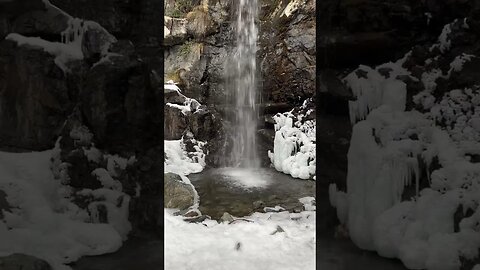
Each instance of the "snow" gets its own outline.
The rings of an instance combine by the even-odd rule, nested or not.
[[[98,168],[92,171],[92,175],[96,176],[97,178],[102,184],[105,188],[109,188],[113,190],[115,190],[122,191],[122,187],[121,183],[117,180],[114,180],[111,176],[108,171],[103,168]]]
[[[474,55],[470,55],[468,54],[462,53],[462,55],[458,56],[454,59],[450,65],[451,69],[450,68],[449,74],[453,71],[458,72],[462,70],[465,63],[472,60],[473,57],[475,57]]]
[[[335,185],[330,186],[330,203],[337,208],[337,214],[341,222],[347,225],[352,241],[362,249],[375,250],[382,256],[399,258],[408,267],[414,269],[458,269],[459,263],[458,253],[469,259],[475,258],[480,244],[480,238],[477,232],[474,238],[470,228],[464,227],[456,234],[453,229],[453,216],[459,205],[478,205],[479,187],[480,165],[468,162],[463,156],[462,151],[455,142],[454,137],[449,135],[449,131],[433,126],[430,114],[422,114],[415,111],[405,112],[393,109],[387,105],[383,105],[370,112],[365,120],[354,124],[351,145],[348,154],[347,194],[337,190]],[[432,156],[437,156],[442,167],[431,174],[431,188],[419,190],[420,167],[418,157],[422,157],[426,164],[430,164]],[[405,186],[412,186],[416,192],[414,197],[409,201],[401,201]],[[464,97],[456,90],[453,95],[458,99]],[[410,134],[417,134],[418,140],[410,140]],[[464,189],[470,185],[474,187]]]
[[[126,229],[117,232],[116,225],[91,223],[87,212],[80,209],[63,196],[62,190],[63,184],[55,180],[50,168],[52,155],[56,151],[50,150],[42,152],[22,153],[10,153],[0,152],[0,187],[7,195],[7,201],[13,208],[9,211],[3,211],[4,217],[0,222],[0,256],[4,256],[14,253],[22,253],[38,257],[50,263],[55,270],[70,270],[65,264],[75,261],[82,256],[103,254],[116,251],[122,245],[122,235]],[[117,220],[118,225],[127,225],[123,220]],[[124,200],[123,207],[128,207],[128,200]]]
[[[442,53],[450,49],[451,44],[451,40],[449,38],[449,34],[452,32],[450,23],[449,25],[448,23],[447,25],[445,25],[440,36],[439,37],[439,46],[440,50]]]
[[[429,25],[432,18],[433,17],[431,13],[430,12],[426,12],[425,15],[427,18],[427,25]]]
[[[205,143],[198,141],[197,142],[200,147],[198,151],[194,153],[194,157],[189,157],[185,149],[183,138],[179,140],[165,140],[164,143],[165,160],[164,165],[164,171],[174,173],[181,175],[188,175],[188,174],[201,172],[205,166],[205,162],[204,160],[205,156],[201,148]]]
[[[179,87],[171,80],[169,81],[168,81],[164,84],[164,88],[165,92],[176,91],[180,93],[181,91]]]
[[[315,120],[310,120],[302,121],[305,116],[309,114],[309,112],[305,115],[301,114],[294,116],[292,111],[284,113],[279,113],[274,116],[276,134],[275,132],[274,147],[273,152],[268,151],[268,155],[272,163],[276,170],[300,179],[311,179],[315,176],[316,160],[316,146],[315,142],[316,138],[316,129]],[[297,120],[294,124],[295,117]]]
[[[303,204],[306,211],[314,211],[316,210],[315,199],[314,197],[304,197],[299,199],[299,201]]]
[[[88,160],[88,161],[98,163],[100,162],[102,158],[102,154],[100,150],[98,149],[93,145],[88,148],[86,147],[82,147],[83,150]]]
[[[165,269],[224,269],[228,268],[234,270],[238,269],[279,270],[304,270],[315,269],[315,211],[305,211],[301,213],[289,213],[284,211],[277,213],[256,213],[244,218],[252,222],[217,223],[213,220],[207,220],[199,224],[184,222],[181,217],[171,215],[175,211],[165,209],[165,219],[165,247]],[[281,227],[285,232],[277,232],[277,226]]]
[[[443,97],[435,98],[431,94],[436,88],[435,79],[442,77],[448,79],[452,72],[459,72],[465,62],[470,60],[474,55],[460,54],[452,61],[448,74],[444,75],[441,70],[431,69],[422,74],[423,91],[412,98],[415,103],[422,106],[422,111],[405,111],[406,87],[396,76],[384,76],[379,69],[362,66],[347,76],[345,80],[357,98],[350,106],[353,129],[348,158],[347,192],[339,191],[334,183],[329,188],[330,204],[336,208],[338,218],[348,229],[352,241],[362,249],[377,251],[382,256],[400,259],[409,269],[448,270],[460,269],[461,259],[472,260],[479,257],[480,241],[479,227],[480,215],[480,163],[473,163],[471,156],[480,152],[480,87],[452,89],[444,93]],[[446,26],[439,38],[437,45],[442,53],[450,48],[450,34],[453,28]],[[455,229],[454,216],[461,207],[466,215],[468,209],[473,210],[473,215],[463,217]],[[403,72],[402,63],[397,61],[393,69],[408,76],[408,71]],[[427,181],[428,187],[420,189],[420,181]],[[433,167],[434,158],[439,162]],[[407,186],[409,193],[405,193]]]
[[[83,54],[80,48],[66,44],[57,42],[52,42],[44,40],[38,37],[26,37],[22,35],[16,33],[12,33],[7,35],[5,39],[17,42],[18,46],[27,45],[37,47],[48,53],[55,56],[54,62],[65,72],[69,71],[67,67],[66,68],[66,63],[73,60],[79,60],[83,59]]]
[[[107,55],[110,44],[115,43],[117,39],[96,22],[85,20],[78,18],[74,18],[52,4],[47,0],[43,0],[44,5],[49,11],[62,14],[68,18],[68,27],[61,34],[62,42],[52,42],[44,40],[39,37],[26,37],[17,33],[11,33],[7,35],[5,39],[15,41],[19,46],[26,45],[37,47],[50,54],[56,57],[54,60],[57,66],[62,69],[65,73],[69,72],[69,68],[67,66],[68,62],[75,60],[82,60],[84,57],[82,50],[83,34],[89,29],[94,29],[98,31],[103,32],[104,42],[102,49],[102,56]]]
[[[184,100],[183,104],[180,104],[166,103],[167,106],[175,108],[181,110],[184,115],[195,112],[201,105],[197,100],[190,98],[189,98],[182,94],[180,89],[173,81],[169,81],[165,84],[164,85],[164,89],[165,93],[175,91],[179,94],[178,95],[182,96]]]
[[[178,209],[165,209],[165,254],[165,269],[233,269],[277,269],[293,270],[298,269],[306,270],[315,268],[315,213],[314,198],[309,197],[300,199],[307,211],[300,213],[289,213],[279,206],[267,209],[276,213],[255,213],[250,216],[239,219],[230,224],[217,222],[208,218],[200,224],[184,222],[184,217],[172,215]],[[171,172],[180,175],[185,183],[192,185],[187,177],[191,173],[201,172],[205,166],[205,155],[204,150],[205,142],[197,141],[187,134],[188,139],[164,140],[165,160],[164,164],[165,172]],[[246,189],[251,188],[262,188],[270,185],[270,178],[266,175],[251,169],[247,170],[239,168],[222,168],[222,174],[234,184]],[[297,121],[298,125],[293,127],[293,118],[289,118],[292,124],[289,128],[297,130],[294,136],[299,136],[311,150],[304,146],[300,149],[301,154],[308,155],[308,151],[315,151],[314,145],[315,131],[311,122],[307,124]],[[165,91],[181,91],[172,83],[165,85]],[[195,190],[194,206],[190,208],[198,212],[199,200],[198,195]],[[194,144],[195,152],[187,152],[185,145],[187,141]],[[278,121],[288,121],[278,114]],[[279,225],[284,232],[278,232]],[[314,165],[314,160],[309,166]]]
[[[357,100],[353,101],[349,101],[350,119],[353,124],[360,120],[365,119],[369,112],[378,107],[386,102],[393,108],[403,110],[405,105],[406,91],[406,86],[403,82],[396,80],[397,76],[410,76],[410,72],[401,66],[409,54],[407,53],[405,57],[394,63],[390,62],[376,67],[375,69],[362,65],[356,70],[345,77],[343,81],[352,91]],[[390,70],[388,77],[384,77],[380,72],[381,68]],[[396,98],[397,95],[401,98]]]
[[[431,46],[430,51],[433,51],[434,48],[439,48],[440,52],[443,53],[447,52],[451,47],[451,40],[450,36],[453,31],[453,29],[451,29],[456,27],[458,23],[458,19],[455,19],[452,23],[445,25],[439,37],[438,38],[438,42],[435,44]],[[467,18],[464,18],[462,22],[461,27],[466,29],[470,28],[467,22]]]
[[[283,11],[281,16],[283,16],[290,17],[293,13],[299,9],[302,4],[304,4],[305,1],[299,0],[294,0],[290,1]]]
[[[199,200],[199,196],[195,188],[186,176],[192,173],[199,173],[205,168],[205,155],[202,148],[206,143],[192,139],[192,143],[197,144],[193,147],[196,151],[192,153],[186,151],[183,138],[179,140],[164,140],[164,151],[165,155],[164,168],[164,173],[174,173],[180,176],[183,182],[191,186],[194,191],[194,204],[190,209],[198,212]]]
[[[74,141],[75,145],[79,144],[84,145],[89,145],[93,137],[93,135],[89,130],[88,128],[82,125],[80,126],[74,126],[71,130],[69,134],[70,136]]]
[[[98,208],[99,205],[105,206],[108,220],[108,223],[119,233],[123,240],[127,240],[128,234],[132,228],[129,220],[128,222],[130,197],[127,195],[119,191],[106,188],[103,188],[94,190],[84,189],[76,193],[86,196],[91,196],[99,201],[92,202],[87,206],[90,213],[90,221],[94,223],[101,223]]]
[[[194,112],[200,105],[195,99],[187,98],[186,98],[184,103],[181,105],[170,103],[166,103],[167,106],[171,107],[176,108],[182,111],[183,114],[186,115],[191,112]]]

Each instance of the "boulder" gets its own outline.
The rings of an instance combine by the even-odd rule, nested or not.
[[[234,219],[232,215],[231,215],[227,212],[225,212],[220,219],[220,222],[226,222],[230,223],[230,222],[234,221]]]
[[[186,26],[188,34],[198,39],[202,39],[214,32],[214,24],[208,10],[209,9],[202,5],[194,8],[192,11],[187,14],[186,18],[187,22]]]
[[[164,78],[166,82],[171,80],[178,84],[185,96],[195,99],[201,103],[205,100],[205,93],[203,89],[202,82],[207,66],[207,60],[203,53],[204,53],[204,44],[202,43],[189,41],[177,46],[172,47],[168,50],[165,51],[165,63]]]
[[[173,18],[166,16],[164,18],[164,45],[166,46],[170,46],[180,44],[184,42],[186,40],[187,36],[187,20],[185,19]]]
[[[87,27],[83,35],[82,44],[82,50],[85,60],[93,63],[98,61],[101,57],[107,53],[109,49],[111,44],[117,41],[115,37],[113,36],[100,26],[96,25],[97,26],[87,26]]]
[[[182,210],[192,206],[194,202],[194,198],[195,194],[192,185],[189,185],[184,182],[183,181],[180,176],[172,173],[166,173],[164,176],[164,208],[178,208]]]

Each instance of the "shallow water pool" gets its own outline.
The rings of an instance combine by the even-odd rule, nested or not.
[[[218,169],[212,169],[196,174],[192,174],[188,176],[198,193],[200,198],[200,211],[204,214],[211,216],[214,219],[219,219],[225,211],[236,217],[246,216],[256,211],[261,211],[265,207],[272,207],[279,205],[288,210],[301,210],[303,205],[297,200],[303,197],[315,197],[315,189],[316,185],[315,181],[296,179],[290,176],[276,171],[270,168],[251,169],[239,168],[222,168]]]

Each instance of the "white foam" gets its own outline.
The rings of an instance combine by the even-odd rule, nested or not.
[[[267,187],[270,183],[271,178],[271,174],[264,170],[258,170],[243,168],[232,168],[228,167],[219,170],[220,173],[225,176],[226,179],[230,180],[234,185],[241,186],[245,188],[263,188]]]

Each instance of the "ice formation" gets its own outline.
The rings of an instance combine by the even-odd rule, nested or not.
[[[310,109],[303,114],[294,115],[292,111],[284,113],[279,113],[274,116],[276,134],[275,132],[274,147],[273,152],[269,151],[268,155],[275,169],[281,172],[291,175],[296,178],[307,179],[315,179],[316,159],[316,127],[315,120],[305,120],[303,119],[313,112]],[[305,110],[307,103],[312,101],[306,100],[301,109]]]
[[[461,54],[452,61],[448,75],[437,69],[430,69],[420,76],[425,89],[412,98],[420,110],[405,111],[406,87],[400,78],[391,74],[411,76],[402,66],[403,61],[388,64],[390,69],[388,78],[379,67],[373,68],[362,66],[347,76],[345,81],[358,99],[350,104],[350,112],[353,128],[348,158],[347,192],[338,191],[334,183],[329,188],[330,202],[337,210],[337,215],[342,224],[347,226],[352,241],[361,248],[376,251],[382,256],[400,259],[410,269],[452,270],[460,269],[462,259],[473,260],[479,257],[480,243],[480,163],[471,161],[480,154],[480,87],[450,90],[439,99],[432,96],[437,86],[435,80],[440,77],[448,78],[452,73],[461,70],[463,64],[474,56]],[[443,53],[447,52],[451,45],[449,37],[454,28],[451,24],[446,26],[435,45]],[[454,221],[454,215],[464,215],[457,225]],[[431,58],[426,65],[436,60]]]
[[[367,66],[362,65],[354,72],[345,77],[344,82],[349,86],[357,100],[353,101],[349,101],[350,119],[353,124],[360,120],[365,119],[369,112],[378,107],[386,102],[394,109],[403,110],[405,105],[406,93],[406,85],[401,81],[396,80],[396,76],[410,76],[410,72],[402,67],[405,58],[403,58],[394,63],[387,63],[379,66],[374,69]],[[379,70],[388,70],[389,74],[388,77],[383,76]]]

